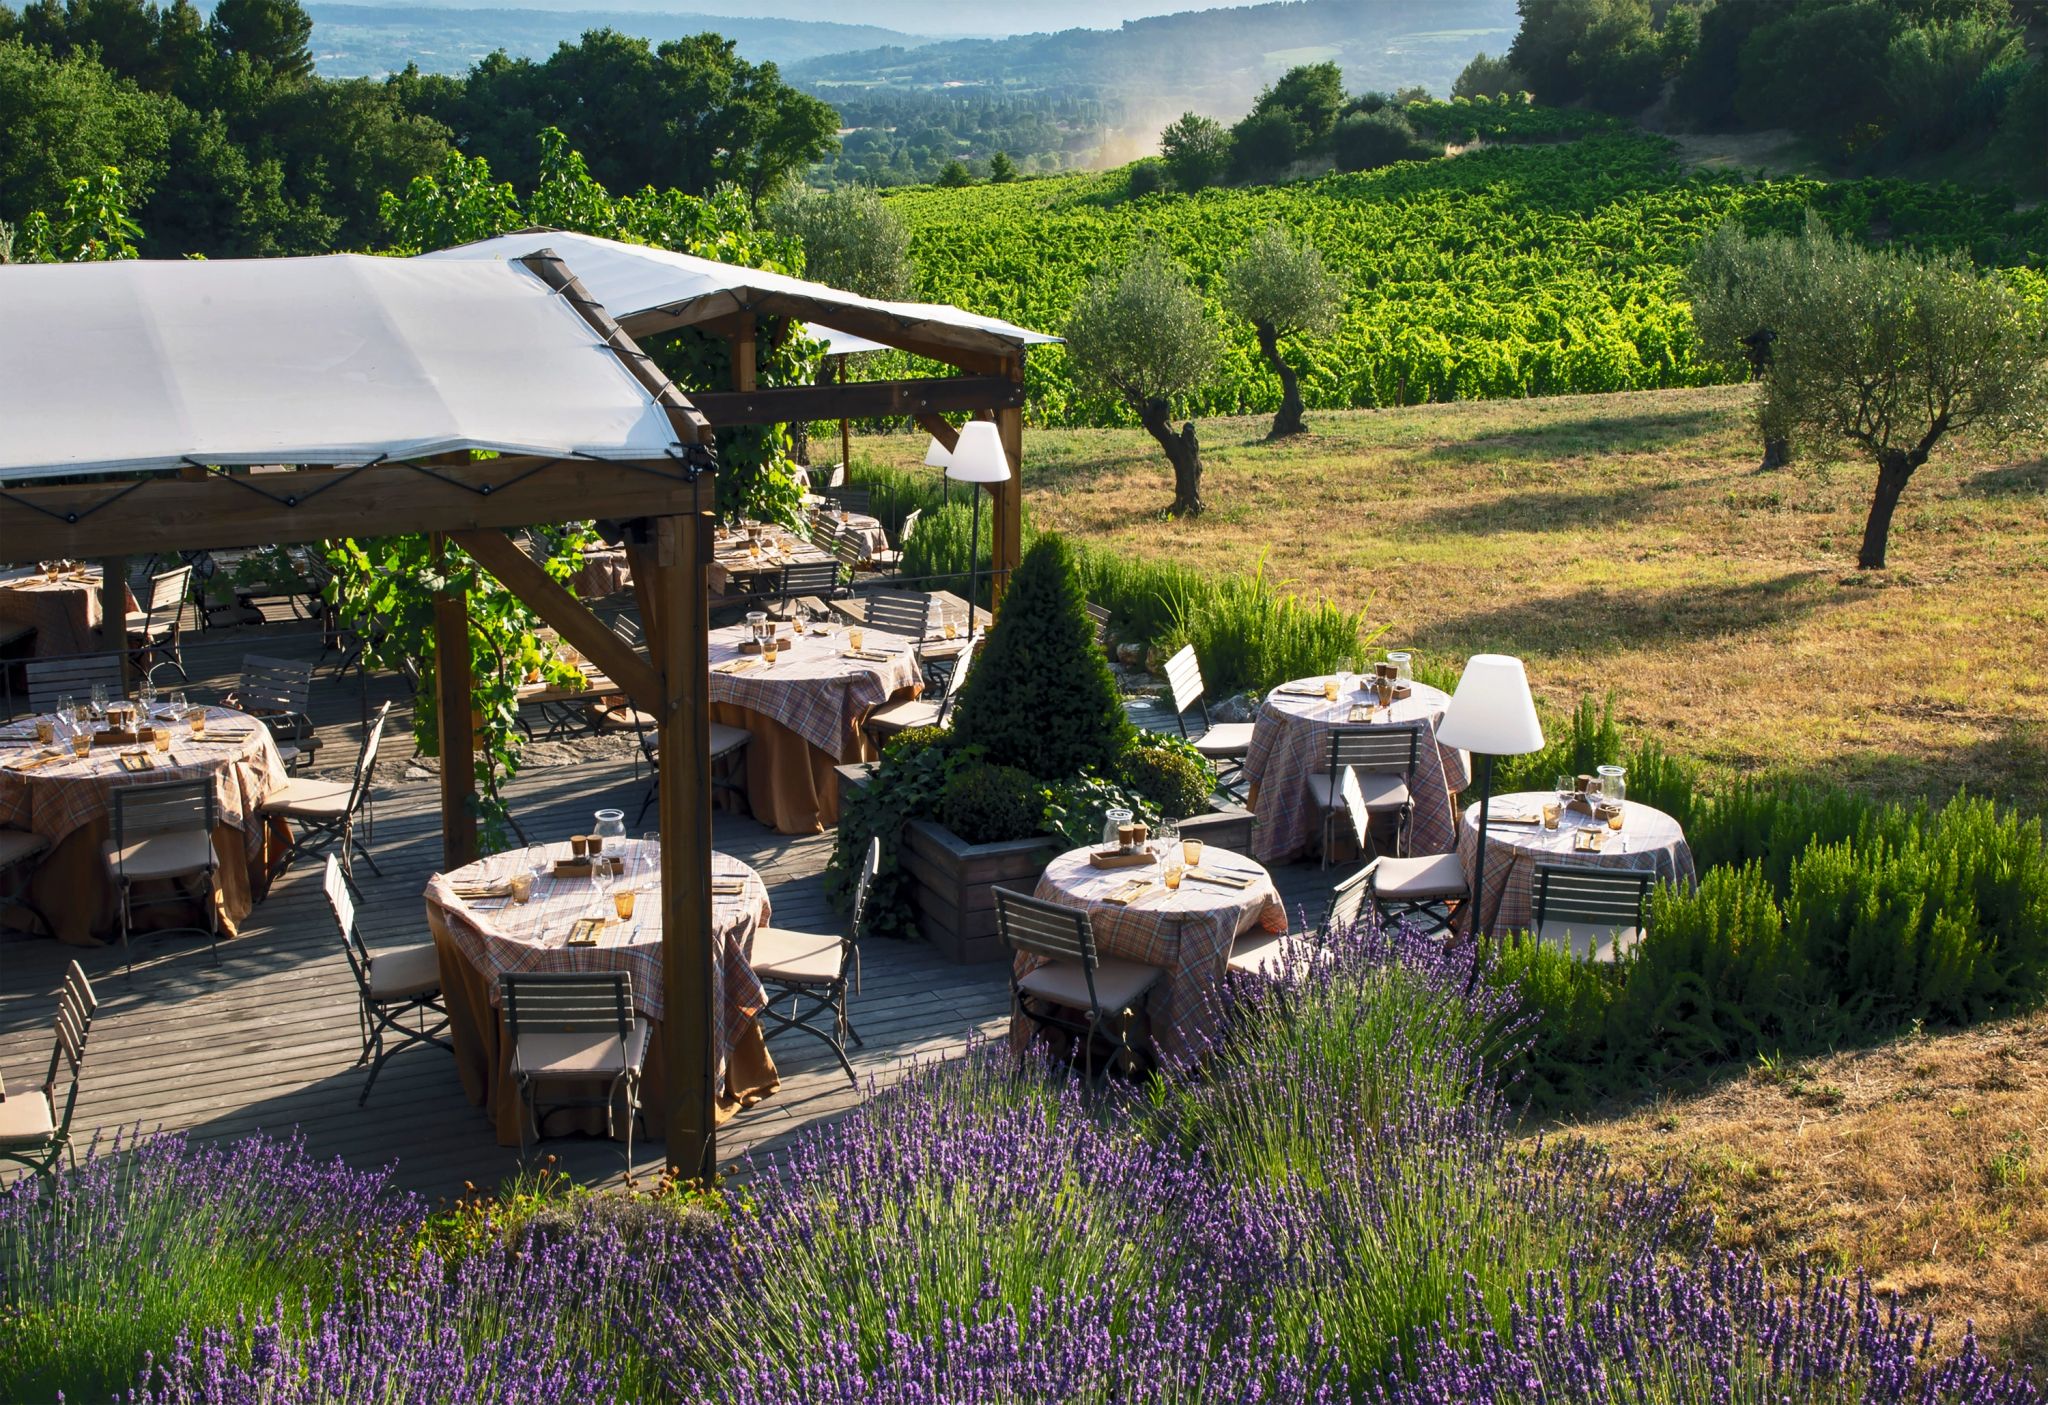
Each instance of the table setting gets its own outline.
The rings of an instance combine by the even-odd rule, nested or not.
[[[31,896],[50,916],[62,941],[95,946],[116,926],[115,896],[99,851],[112,832],[113,793],[122,786],[211,779],[219,818],[213,839],[218,859],[215,898],[224,935],[232,935],[268,887],[267,844],[288,842],[288,834],[268,831],[258,812],[265,798],[289,779],[270,730],[251,715],[220,706],[191,706],[181,691],[159,695],[145,686],[134,700],[109,698],[104,685],[96,685],[88,700],[61,699],[55,712],[16,720],[0,728],[0,824],[44,835],[52,847],[29,878]]]
[[[1523,930],[1530,926],[1535,868],[1539,864],[1572,863],[1614,868],[1650,870],[1662,882],[1690,886],[1696,881],[1695,866],[1678,821],[1660,809],[1627,798],[1625,769],[1609,764],[1586,776],[1559,775],[1554,790],[1500,794],[1487,802],[1487,864],[1480,910],[1489,934]],[[1458,849],[1469,880],[1477,864],[1479,804],[1464,809]]]
[[[713,720],[750,731],[753,738],[746,750],[747,794],[753,816],[784,834],[813,833],[838,822],[836,766],[874,758],[861,724],[873,708],[902,697],[916,697],[922,686],[919,658],[913,641],[852,624],[833,622],[777,622],[756,611],[740,623],[710,632],[709,660]]]
[[[1415,808],[1409,836],[1410,852],[1418,856],[1452,851],[1458,839],[1452,798],[1470,783],[1469,763],[1462,752],[1436,744],[1435,735],[1450,699],[1442,690],[1413,680],[1408,656],[1396,651],[1386,664],[1369,673],[1339,673],[1289,681],[1272,689],[1259,706],[1243,771],[1251,810],[1257,815],[1256,857],[1265,864],[1290,862],[1311,851],[1321,835],[1322,815],[1313,805],[1308,778],[1328,768],[1330,729],[1341,726],[1368,725],[1412,726],[1424,731],[1409,785]]]
[[[1099,955],[1163,967],[1167,974],[1147,998],[1147,1011],[1155,1048],[1168,1060],[1196,1057],[1216,1030],[1217,1009],[1209,994],[1222,982],[1234,940],[1249,931],[1284,932],[1288,924],[1283,902],[1266,868],[1245,855],[1193,838],[1183,839],[1168,821],[1154,834],[1134,825],[1127,812],[1112,812],[1103,843],[1065,852],[1050,863],[1036,885],[1034,896],[1089,912]],[[1017,953],[1017,974],[1026,974],[1042,960],[1029,953]],[[1013,1035],[1028,1038],[1028,1021],[1015,1021]]]
[[[737,590],[750,591],[772,586],[773,580],[788,565],[832,561],[831,554],[778,525],[747,522],[735,526],[718,528],[714,536],[713,558],[708,568],[708,584],[713,594],[727,594]]]
[[[534,971],[624,971],[630,975],[636,1009],[656,1027],[642,1084],[648,1135],[662,1137],[664,1059],[658,1027],[666,1015],[662,946],[661,838],[654,832],[628,839],[621,810],[598,810],[592,832],[504,852],[429,879],[425,892],[427,919],[435,940],[460,1079],[471,1101],[488,1109],[501,1145],[519,1143],[519,1098],[509,1065],[511,1049],[501,1021],[499,980],[504,974]],[[751,965],[753,933],[771,919],[766,886],[754,869],[716,851],[711,855],[715,1034],[722,1116],[769,1096],[780,1083],[756,1021],[767,997]],[[578,1130],[602,1131],[603,1114],[593,1110]]]
[[[66,560],[52,560],[0,574],[0,623],[32,627],[36,631],[33,655],[39,658],[92,653],[106,647],[99,634],[102,621],[102,570],[97,565]],[[124,609],[131,614],[139,609],[132,592],[124,590]]]

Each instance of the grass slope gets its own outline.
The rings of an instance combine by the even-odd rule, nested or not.
[[[1872,473],[1853,463],[1759,473],[1746,387],[1708,388],[1312,414],[1312,434],[1277,447],[1261,443],[1265,420],[1204,421],[1206,516],[1192,521],[1163,520],[1171,479],[1154,443],[1139,430],[1033,430],[1025,436],[1025,493],[1034,521],[1125,552],[1219,571],[1247,569],[1265,551],[1272,575],[1370,610],[1391,627],[1384,641],[1454,660],[1483,649],[1522,654],[1540,695],[1565,708],[1585,692],[1614,692],[1625,726],[1732,773],[1771,766],[1843,779],[1886,795],[1948,794],[1960,785],[2038,810],[2048,806],[2048,460],[2029,452],[1967,444],[1939,455],[1911,484],[1895,525],[1891,570],[1866,574],[1853,568]],[[868,454],[910,467],[921,461],[923,437],[870,439]]]

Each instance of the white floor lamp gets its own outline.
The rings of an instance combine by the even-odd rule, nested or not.
[[[932,437],[923,461],[926,466],[944,470],[950,467],[951,457],[950,452],[938,438]],[[942,474],[943,502],[950,503],[950,484]]]
[[[947,479],[973,485],[973,528],[971,536],[968,605],[968,633],[972,635],[978,594],[978,536],[982,493],[979,486],[1007,482],[1013,474],[997,428],[993,421],[973,420],[963,426],[945,465]]]
[[[1521,659],[1510,656],[1483,653],[1470,657],[1436,734],[1439,745],[1467,750],[1477,755],[1480,762],[1478,843],[1472,889],[1470,927],[1476,948],[1485,938],[1482,909],[1488,842],[1488,810],[1492,786],[1494,761],[1497,756],[1526,754],[1543,749],[1544,741]],[[1479,964],[1477,951],[1467,989],[1477,982]]]

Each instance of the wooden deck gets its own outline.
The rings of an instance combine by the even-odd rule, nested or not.
[[[17,1090],[39,1080],[49,1055],[54,992],[69,959],[79,957],[103,1002],[93,1032],[74,1129],[78,1142],[134,1128],[186,1130],[205,1138],[299,1133],[313,1154],[367,1166],[396,1163],[396,1183],[436,1196],[494,1184],[517,1170],[517,1150],[499,1146],[482,1110],[467,1102],[445,1051],[416,1047],[392,1059],[362,1109],[355,987],[320,886],[320,866],[310,861],[281,877],[213,967],[202,941],[176,935],[144,940],[132,982],[122,971],[118,947],[83,952],[26,934],[0,930],[0,1071]],[[862,946],[862,980],[849,1010],[868,1047],[850,1052],[863,1084],[854,1090],[822,1044],[788,1035],[771,1046],[784,1080],[779,1094],[720,1130],[720,1164],[772,1152],[803,1128],[842,1111],[922,1061],[956,1055],[975,1035],[998,1032],[1007,1021],[1008,993],[1001,965],[951,966],[922,944],[873,939]],[[409,719],[395,708],[391,728],[398,755],[379,769],[372,848],[383,877],[360,865],[362,927],[374,950],[425,942],[423,888],[441,858],[436,784],[409,767]],[[567,747],[534,747],[535,764],[508,789],[517,819],[537,839],[581,830],[600,805],[636,810],[646,777],[635,778],[627,752],[578,757]],[[832,836],[783,837],[744,817],[722,814],[716,820],[716,846],[762,872],[779,926],[839,930],[819,881]],[[314,693],[323,773],[344,774],[356,755],[362,695],[355,679],[330,681],[323,671]],[[198,695],[231,683],[241,653],[317,649],[317,643],[251,634],[188,652]],[[591,1184],[615,1181],[624,1167],[617,1143],[562,1136],[541,1144],[563,1170]],[[1290,904],[1319,909],[1324,878],[1311,867],[1276,873]],[[658,1171],[664,1147],[635,1140],[636,1170]],[[371,697],[401,696],[396,679],[374,678]]]

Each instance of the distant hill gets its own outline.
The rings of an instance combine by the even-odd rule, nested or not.
[[[1232,118],[1241,115],[1260,88],[1293,65],[1330,60],[1340,64],[1350,91],[1421,85],[1441,96],[1477,50],[1504,51],[1519,25],[1514,0],[1286,0],[1282,3],[1197,11],[1133,20],[1114,30],[1075,29],[997,39],[971,39],[830,55],[790,65],[787,76],[830,99],[834,86],[928,89],[964,84],[1015,95],[1037,90],[1092,91],[1169,115],[1190,108]]]
[[[1029,6],[1007,7],[962,4],[959,0],[861,0],[851,5],[845,0],[741,0],[730,7],[742,11],[746,20],[774,19],[822,24],[856,22],[853,27],[875,26],[909,33],[960,36],[998,36],[1084,25],[1109,29],[1128,20],[1175,10],[1214,8],[1231,0],[1073,0],[1037,0]],[[664,14],[673,8],[674,0],[557,0],[550,8],[570,12],[600,11],[641,15]],[[492,8],[494,0],[417,0],[425,8]],[[744,21],[721,16],[717,29]],[[1435,0],[1416,0],[1424,9]],[[856,45],[881,42],[861,39]]]
[[[879,26],[780,18],[740,18],[700,13],[661,13],[623,8],[590,9],[463,8],[432,4],[389,6],[321,3],[317,0],[306,6],[315,23],[312,45],[318,71],[327,77],[377,76],[415,63],[426,72],[463,73],[489,52],[502,48],[516,57],[544,57],[564,41],[573,41],[587,30],[608,27],[657,41],[713,30],[736,42],[746,59],[787,65],[831,53],[882,46],[907,47],[925,42],[921,36]]]

